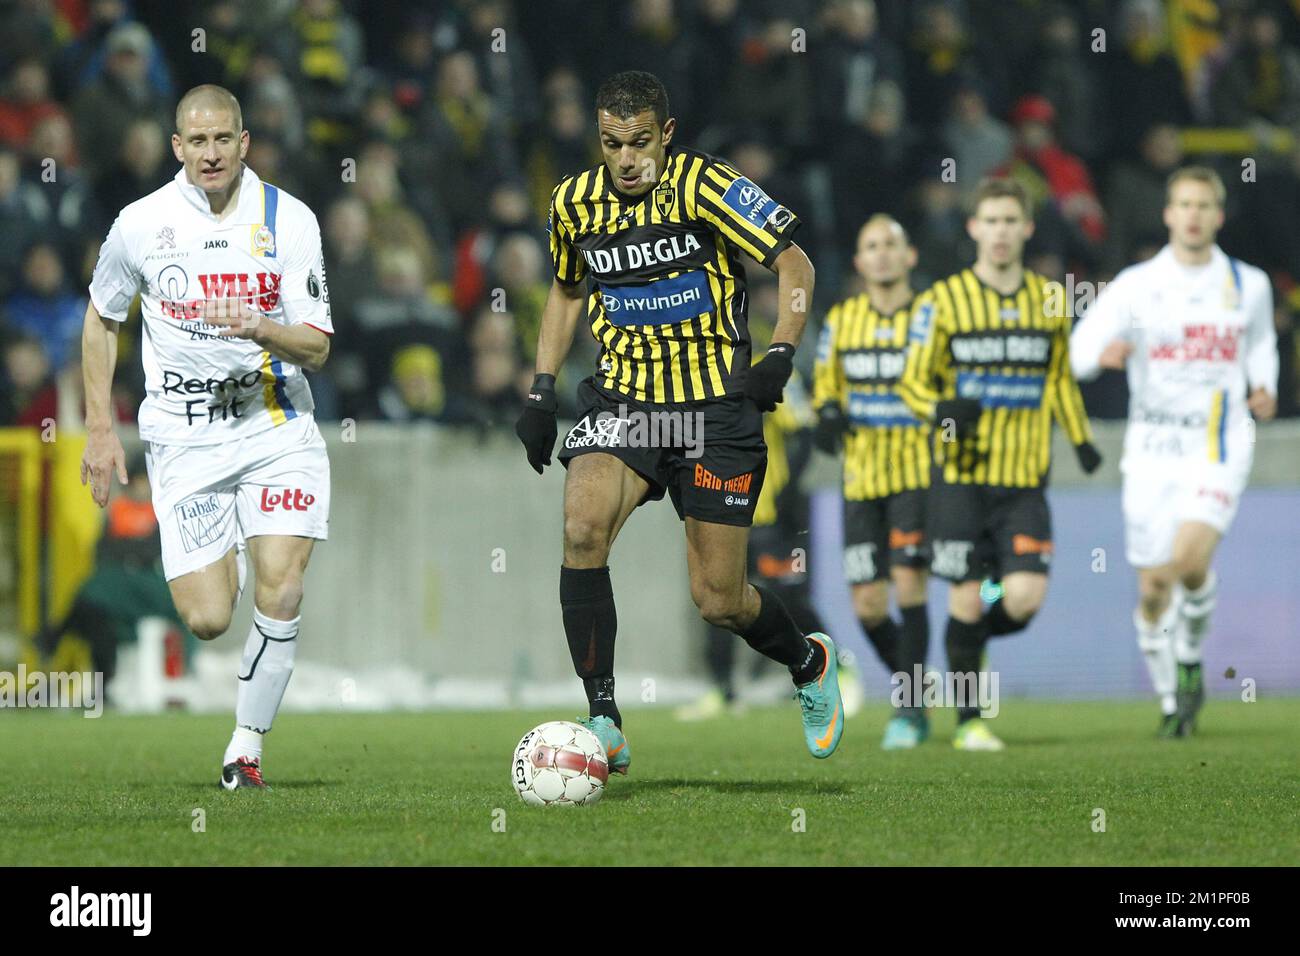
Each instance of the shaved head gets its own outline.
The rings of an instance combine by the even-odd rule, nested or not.
[[[233,119],[236,133],[242,131],[242,112],[238,99],[228,90],[216,84],[204,84],[190,89],[181,99],[176,108],[175,120],[177,134],[184,132],[184,120],[187,114],[193,110],[229,111]]]

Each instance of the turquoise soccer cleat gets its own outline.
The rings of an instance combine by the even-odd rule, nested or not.
[[[838,679],[838,666],[835,645],[825,633],[811,633],[806,638],[821,645],[825,653],[825,664],[818,679],[797,687],[796,698],[800,705],[806,744],[811,754],[820,759],[828,757],[836,750],[843,732],[844,714]]]
[[[881,745],[883,750],[893,750],[914,749],[928,737],[928,719],[922,715],[896,715],[888,722]]]
[[[626,775],[630,764],[630,750],[627,741],[620,728],[606,715],[586,718],[578,718],[576,722],[593,732],[600,741],[605,750],[610,771]]]

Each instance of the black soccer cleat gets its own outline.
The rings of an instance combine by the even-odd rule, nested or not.
[[[1157,738],[1171,740],[1187,736],[1187,731],[1177,712],[1163,715],[1157,733]]]
[[[1182,735],[1189,735],[1195,731],[1197,718],[1205,697],[1201,664],[1180,664],[1178,666],[1178,681],[1176,697],[1177,705],[1177,715],[1184,730]]]
[[[260,759],[241,757],[235,761],[224,766],[219,784],[225,790],[231,791],[242,788],[248,788],[266,790],[270,789],[263,779],[260,768]]]

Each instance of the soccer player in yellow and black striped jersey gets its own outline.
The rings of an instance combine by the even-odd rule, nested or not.
[[[914,413],[898,395],[898,382],[906,359],[913,294],[909,277],[918,257],[901,224],[886,214],[877,214],[860,229],[853,264],[866,283],[866,291],[832,306],[822,327],[814,376],[814,403],[818,417],[816,445],[831,455],[844,451],[844,567],[857,617],[889,672],[913,675],[917,664],[924,668],[929,638],[925,534],[925,504],[930,475],[929,424]],[[923,707],[901,707],[887,725],[882,746],[888,749],[911,749],[929,734]],[[902,617],[901,627],[889,614],[888,583],[893,582]]]
[[[945,644],[952,673],[977,673],[987,638],[1022,631],[1045,598],[1052,547],[1050,517],[1045,493],[1053,418],[1061,423],[1089,473],[1100,463],[1068,354],[1070,315],[1053,313],[1044,290],[1045,278],[1023,267],[1023,249],[1033,230],[1032,208],[1023,186],[1009,179],[988,179],[977,188],[967,228],[978,249],[974,266],[934,283],[914,304],[909,350],[899,392],[916,414],[932,423],[934,468],[927,509],[932,572],[952,582]],[[973,750],[1001,750],[1004,744],[978,718],[979,707],[969,700],[959,708],[955,747]],[[985,613],[979,589],[986,573],[1001,581],[1002,595]]]
[[[685,525],[691,593],[705,620],[736,633],[757,650],[789,667],[798,691],[807,746],[816,758],[831,755],[843,730],[834,644],[821,632],[805,636],[775,593],[746,581],[747,536],[766,471],[761,412],[774,410],[791,373],[813,288],[813,265],[791,238],[800,220],[726,162],[676,143],[664,85],[651,74],[632,70],[609,77],[597,92],[595,111],[604,163],[562,180],[553,193],[549,224],[554,279],[541,322],[535,379],[516,429],[533,468],[541,474],[556,440],[554,380],[583,313],[602,348],[597,372],[579,386],[579,402],[586,410],[566,436],[559,460],[567,466],[561,604],[570,653],[590,703],[589,726],[605,744],[612,770],[626,771],[629,756],[614,695],[615,611],[607,559],[615,537],[636,506],[669,494]],[[778,275],[778,311],[772,346],[752,366],[742,252]]]

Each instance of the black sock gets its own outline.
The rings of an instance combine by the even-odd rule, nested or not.
[[[968,674],[978,674],[987,637],[986,625],[982,619],[974,623],[964,623],[950,616],[947,625],[945,642],[950,670],[959,687],[969,686],[961,676]],[[977,698],[972,707],[969,699],[958,708],[958,724],[980,715]],[[978,691],[978,685],[973,690]]]
[[[617,620],[608,566],[594,569],[561,568],[560,595],[565,632],[576,673],[582,680],[589,704],[589,716],[608,716],[621,728],[621,716],[615,703],[613,668]]]
[[[882,663],[891,674],[899,669],[898,657],[899,645],[901,640],[899,627],[892,617],[886,616],[881,622],[871,627],[863,623],[863,629],[868,640],[875,650]]]
[[[914,676],[916,664],[921,665],[923,673],[928,651],[930,631],[927,605],[922,604],[917,606],[901,608],[902,620],[901,634],[896,659],[896,671],[906,672],[910,681]],[[917,706],[900,708],[900,713],[907,715],[920,715],[923,710],[918,701],[923,687],[914,685],[914,691],[917,701]]]
[[[799,630],[788,610],[776,595],[765,587],[754,584],[760,599],[760,611],[754,622],[742,632],[736,633],[758,652],[789,667],[796,684],[806,683],[816,678],[824,665],[825,655],[820,644],[807,640]]]
[[[988,630],[988,637],[995,637],[1018,633],[1027,627],[1031,618],[1021,621],[1014,619],[1007,613],[1003,602],[999,600],[990,606],[984,617]]]
[[[710,674],[715,684],[729,703],[735,699],[734,680],[734,636],[726,630],[710,625],[707,631],[706,640],[707,644],[706,655]]]

